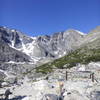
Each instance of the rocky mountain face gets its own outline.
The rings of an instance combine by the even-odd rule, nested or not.
[[[33,60],[34,62],[40,60],[40,59],[55,58],[53,59],[61,57],[76,49],[85,45],[87,45],[93,42],[96,44],[98,43],[99,45],[100,33],[100,28],[99,26],[93,30],[88,33],[90,34],[85,35],[85,34],[76,30],[71,29],[66,31],[54,33],[53,35],[49,36],[47,35],[34,37],[30,37],[26,35],[21,32],[14,29],[10,29],[6,27],[0,27],[0,40],[1,45],[0,54],[4,55],[5,55],[5,53],[11,52],[13,55],[13,52],[11,51],[17,52],[25,56],[25,58],[26,58],[32,61]],[[8,57],[11,61],[15,61],[12,57]],[[6,50],[5,48],[6,46]],[[12,50],[9,50],[10,49]],[[4,51],[4,54],[3,53]],[[11,58],[13,59],[10,59]]]
[[[29,58],[26,54],[22,53],[17,50],[13,49],[14,48],[8,47],[10,46],[5,43],[1,41],[0,42],[0,62],[7,62],[11,61],[20,62],[29,62]]]
[[[21,43],[20,39],[19,41],[19,36],[16,32],[14,33],[10,31],[12,30],[10,30],[6,28],[6,29],[2,27],[0,27],[0,62],[7,62],[11,61],[20,62],[29,62],[30,61],[30,57],[24,53],[19,51],[20,50],[18,50],[12,47],[14,47],[19,48]]]
[[[54,33],[54,34],[50,36],[44,35],[46,36],[31,37],[27,36],[21,32],[17,31],[18,30],[11,29],[4,27],[0,27],[0,41],[1,41],[6,45],[13,50],[17,52],[19,52],[30,57],[31,60],[36,61],[37,61],[44,58],[57,58],[61,57],[65,55],[72,50],[74,50],[74,48],[76,44],[80,39],[84,38],[84,35],[82,34],[79,33],[81,32],[74,30],[70,30],[62,32]],[[10,59],[14,61],[16,60],[12,59]],[[11,56],[10,58],[12,58]]]
[[[48,52],[50,56],[55,57],[61,57],[65,55],[69,52],[73,50],[74,50],[74,46],[76,45],[76,41],[77,42],[82,38],[85,36],[82,34],[79,33],[81,32],[74,30],[69,30],[67,31],[55,33],[53,35],[49,36],[42,36],[38,37],[38,42],[39,46],[45,49],[46,51],[46,55],[48,55]]]
[[[88,47],[88,44],[92,43],[92,42],[96,44],[96,40],[97,42],[100,38],[100,26],[97,27],[89,32],[85,37],[85,38],[80,39],[80,41],[81,42],[77,43],[77,45],[82,47],[83,46],[87,45]],[[92,47],[95,46],[94,44]],[[99,44],[98,45],[99,47]]]

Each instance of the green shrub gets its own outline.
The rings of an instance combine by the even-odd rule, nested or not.
[[[66,65],[66,68],[70,68],[74,66],[76,66],[77,63],[83,64],[87,64],[92,61],[95,62],[100,61],[100,49],[89,49],[85,47],[83,48],[82,48],[72,52],[65,56],[61,58],[54,60],[53,62],[47,63],[38,67],[37,66],[36,72],[40,72],[44,74],[48,74],[46,73],[51,72],[53,71],[53,67],[51,66],[56,66],[54,67],[61,69],[59,68],[63,69],[63,66]]]

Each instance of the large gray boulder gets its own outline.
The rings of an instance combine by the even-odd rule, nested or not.
[[[100,91],[94,91],[92,92],[91,93],[91,100],[100,100]]]
[[[45,94],[42,99],[43,100],[58,100],[58,96],[54,94]]]
[[[64,93],[64,100],[91,100],[89,98],[85,97],[85,96],[80,94],[78,91],[74,90],[73,91],[67,92]]]

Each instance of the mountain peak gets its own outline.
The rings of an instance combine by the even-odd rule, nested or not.
[[[72,29],[70,29],[65,32],[75,33],[79,33],[80,35],[84,35],[86,34],[78,30]]]
[[[68,35],[70,34],[71,35],[77,35],[75,34],[80,35],[82,36],[86,34],[84,33],[74,29],[69,29],[64,32]]]

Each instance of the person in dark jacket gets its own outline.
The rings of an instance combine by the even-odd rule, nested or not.
[[[13,93],[9,91],[11,90],[9,89],[6,90],[4,96],[5,94],[5,100],[9,100],[9,95]]]

